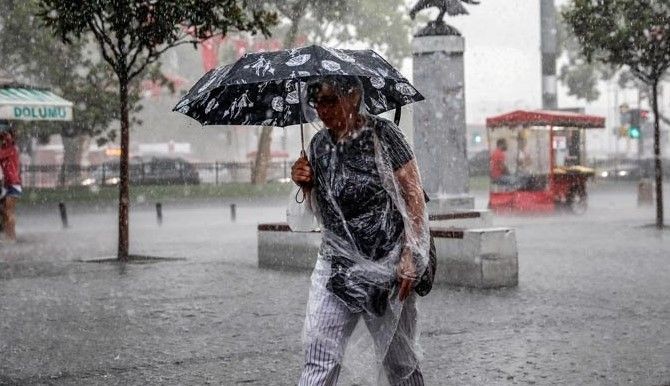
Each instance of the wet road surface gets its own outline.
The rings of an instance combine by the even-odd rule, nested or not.
[[[280,272],[256,269],[256,223],[282,220],[286,204],[280,200],[237,202],[237,221],[232,223],[227,199],[219,202],[176,202],[163,204],[163,226],[157,226],[152,203],[138,204],[131,213],[131,251],[135,254],[182,258],[186,260],[124,265],[75,261],[114,256],[116,240],[115,206],[71,205],[69,230],[61,230],[57,208],[19,208],[19,244],[0,246],[0,384],[223,384],[294,385],[302,362],[300,339],[310,272]],[[670,381],[670,232],[644,226],[653,222],[653,208],[636,208],[633,186],[622,189],[593,188],[588,214],[578,217],[562,214],[545,217],[494,217],[495,225],[515,227],[519,246],[519,287],[486,291],[439,287],[420,301],[424,374],[429,385],[563,384],[614,384],[661,385]],[[340,384],[371,384],[371,380],[345,369]],[[485,205],[484,193],[476,193],[478,206]]]

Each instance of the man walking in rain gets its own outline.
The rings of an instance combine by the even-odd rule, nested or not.
[[[309,159],[303,155],[292,167],[292,180],[304,190],[307,205],[311,207],[321,224],[323,236],[318,258],[313,274],[304,330],[305,361],[298,385],[336,385],[339,376],[346,344],[359,320],[363,320],[373,339],[379,368],[378,383],[385,383],[385,377],[391,385],[424,385],[416,351],[417,321],[414,287],[428,264],[429,236],[424,197],[417,165],[411,149],[399,129],[389,121],[364,113],[362,108],[363,88],[358,77],[329,76],[307,83],[307,105],[302,110],[314,109],[325,126],[312,139],[309,150]]]

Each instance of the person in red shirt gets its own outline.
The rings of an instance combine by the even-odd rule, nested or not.
[[[492,183],[502,185],[512,185],[516,184],[514,176],[510,175],[509,171],[506,164],[507,141],[503,138],[501,138],[496,141],[496,149],[490,154],[490,176]]]
[[[19,152],[14,140],[14,136],[12,131],[3,131],[0,135],[0,165],[4,178],[2,189],[2,214],[3,226],[6,238],[11,242],[16,240],[15,225],[16,221],[15,214],[15,209],[16,203],[22,192],[21,184],[20,169]]]

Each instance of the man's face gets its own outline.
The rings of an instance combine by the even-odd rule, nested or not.
[[[359,92],[353,92],[347,95],[339,95],[333,87],[327,83],[322,85],[314,101],[316,110],[320,118],[327,127],[336,130],[342,130],[346,128],[347,120],[348,116],[357,112],[357,103],[359,96]]]

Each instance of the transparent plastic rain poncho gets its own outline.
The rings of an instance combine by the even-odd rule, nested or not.
[[[312,279],[303,337],[306,345],[306,364],[299,384],[334,384],[339,373],[339,364],[330,372],[323,370],[340,362],[352,377],[370,378],[370,365],[374,370],[375,384],[396,384],[416,376],[419,362],[416,341],[418,336],[414,289],[404,302],[399,301],[398,265],[403,253],[413,260],[419,278],[428,264],[429,242],[428,221],[420,178],[412,152],[398,127],[388,120],[365,114],[365,105],[361,103],[361,113],[367,123],[340,141],[335,141],[309,102],[309,91],[302,93],[303,111],[310,123],[306,125],[316,131],[307,152],[314,177],[314,185],[301,206],[288,211],[309,209],[317,218],[322,234],[322,241]],[[302,90],[312,89],[320,80],[303,83]],[[352,89],[336,87],[341,98]]]

